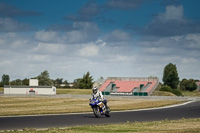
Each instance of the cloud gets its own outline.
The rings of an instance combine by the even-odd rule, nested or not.
[[[90,22],[74,22],[70,25],[59,25],[55,26],[55,24],[53,27],[49,26],[47,31],[42,31],[38,32],[38,38],[36,33],[36,38],[41,41],[45,40],[47,41],[54,40],[55,43],[56,39],[58,41],[64,43],[64,42],[69,44],[76,43],[83,43],[87,42],[96,41],[99,34],[100,30],[97,24]],[[44,39],[42,39],[43,37],[44,35]]]
[[[167,6],[164,13],[160,13],[155,17],[153,18],[152,22],[143,29],[142,34],[146,36],[168,37],[172,36],[185,35],[193,33],[200,33],[200,26],[199,21],[191,20],[185,18],[184,14],[184,10],[182,5],[177,6],[171,5],[172,6]]]
[[[105,2],[105,3],[101,5],[96,3],[94,0],[90,0],[90,1],[86,3],[86,4],[82,6],[76,14],[71,14],[64,17],[64,19],[74,21],[92,21],[95,17],[98,18],[100,17],[102,20],[101,14],[108,12],[114,9],[127,10],[135,9],[139,7],[145,0],[109,0]],[[113,23],[113,20],[108,18],[108,19],[103,18],[103,22]]]
[[[94,2],[96,1],[92,1],[92,0],[88,2],[83,6],[81,7],[77,13],[77,15],[72,15],[72,14],[65,17],[64,18],[64,19],[74,21],[91,21],[93,17],[99,15],[102,11],[102,10],[101,6],[98,5]]]
[[[99,52],[99,47],[95,45],[91,44],[87,44],[89,45],[84,45],[79,51],[81,56],[97,56]]]
[[[0,32],[15,32],[28,31],[33,30],[33,27],[27,24],[21,23],[11,18],[0,18]]]
[[[107,33],[104,38],[105,41],[108,42],[127,42],[132,40],[130,39],[132,39],[130,34],[121,30],[115,30],[110,33]]]
[[[48,43],[39,42],[37,46],[37,47],[34,48],[32,52],[35,52],[41,54],[63,54],[61,53],[66,52],[66,48],[67,49],[65,45],[64,44],[60,44]]]
[[[184,18],[183,11],[184,13],[183,7],[182,5],[178,6],[170,5],[172,6],[168,6],[167,5],[166,10],[164,13],[160,13],[157,17],[158,20],[160,21],[167,22],[171,20],[174,21],[178,21],[180,22],[185,21]]]
[[[56,39],[57,41],[57,33],[53,31],[47,31],[41,30],[43,31],[39,31],[35,33],[35,39],[39,41],[48,42],[53,41],[53,43]]]
[[[22,16],[35,16],[43,14],[38,12],[32,11],[26,11],[19,9],[14,6],[4,3],[0,3],[0,16],[3,17],[7,17]]]

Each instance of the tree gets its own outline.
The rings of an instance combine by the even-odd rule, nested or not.
[[[74,88],[79,88],[80,80],[81,82],[82,78],[77,78],[79,79],[75,79],[73,85]]]
[[[197,87],[196,80],[191,79],[187,80],[188,79],[183,79],[180,84],[180,89],[185,91],[185,90],[189,91],[193,91],[197,89]]]
[[[22,85],[29,85],[29,79],[26,78],[22,80]]]
[[[78,86],[78,88],[83,89],[91,89],[93,84],[93,80],[92,75],[91,77],[89,72],[88,72],[82,76],[84,77],[82,78],[77,80],[77,82],[76,82]]]
[[[56,78],[58,79],[54,80],[54,85],[58,87],[60,86],[61,83],[62,85],[63,79],[64,78]]]
[[[10,78],[9,75],[3,74],[1,84],[2,82],[3,87],[5,85],[9,85]]]
[[[173,89],[177,89],[177,87],[179,83],[179,79],[177,70],[176,65],[175,65],[171,63],[169,63],[169,64],[165,66],[163,74],[163,81],[164,85],[168,85],[169,86]]]
[[[52,80],[49,78],[49,72],[46,70],[43,72],[37,77],[39,81],[39,85],[43,85],[46,86],[44,85],[48,86],[52,86],[53,84]]]
[[[14,80],[9,83],[12,85],[22,85],[22,80],[18,79]]]

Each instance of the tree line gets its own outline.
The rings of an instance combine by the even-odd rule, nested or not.
[[[36,77],[31,78],[34,79],[38,79],[40,87],[41,86],[55,86],[59,88],[70,88],[70,84],[67,80],[63,80],[63,78],[58,78],[54,80],[52,79],[50,79],[49,73],[46,69],[45,71],[41,72],[41,74]],[[73,88],[88,89],[92,88],[93,83],[93,78],[88,71],[86,74],[84,74],[82,78],[75,79],[73,83]],[[0,86],[3,87],[5,85],[29,85],[29,79],[26,78],[22,80],[20,79],[18,79],[10,81],[10,76],[6,74],[3,74],[2,79],[0,83]]]
[[[185,79],[185,78],[180,81],[179,79],[178,72],[177,68],[175,64],[170,63],[166,65],[163,72],[163,76],[162,81],[163,79],[163,84],[160,83],[161,85],[160,91],[168,91],[174,93],[175,95],[182,96],[181,91],[193,91],[197,89],[197,85],[196,82],[200,80],[189,79]],[[63,88],[62,87],[66,88],[70,88],[70,84],[67,80],[63,80],[63,78],[58,78],[54,80],[52,79],[50,79],[49,73],[46,69],[45,71],[41,72],[41,74],[36,77],[32,77],[35,79],[38,79],[39,81],[39,85],[42,86],[51,86],[53,85],[59,88]],[[86,74],[84,74],[82,78],[78,78],[74,80],[73,84],[73,88],[88,89],[92,88],[94,81],[93,83],[93,78],[88,71]],[[9,75],[3,74],[2,79],[0,83],[0,86],[9,85],[29,85],[29,79],[26,78],[22,80],[18,79],[14,80],[10,82],[10,78]],[[63,85],[64,83],[64,86],[60,86]]]

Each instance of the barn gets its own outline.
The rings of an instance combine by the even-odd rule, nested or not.
[[[17,94],[33,95],[56,95],[56,87],[52,86],[38,86],[38,79],[29,79],[29,86],[19,86],[15,85],[11,86],[10,85],[4,86],[4,94],[14,94],[19,95]]]

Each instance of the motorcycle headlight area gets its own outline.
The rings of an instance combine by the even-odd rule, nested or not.
[[[101,108],[103,108],[104,104],[101,102],[97,105]]]

